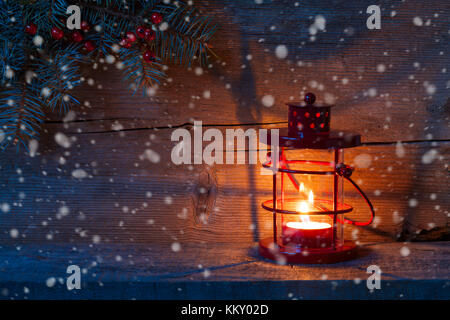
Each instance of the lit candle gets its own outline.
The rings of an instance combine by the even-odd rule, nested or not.
[[[321,248],[330,247],[332,244],[332,229],[330,223],[321,222],[304,221],[300,222],[288,222],[283,228],[283,245],[292,244],[299,245],[300,247],[309,248]]]
[[[284,245],[291,244],[299,245],[300,247],[309,248],[319,248],[330,247],[332,244],[332,229],[330,223],[310,221],[310,215],[300,215],[301,222],[288,222],[283,228],[282,239]],[[315,207],[314,204],[314,195],[311,189],[308,196],[308,201],[301,201],[297,203],[297,211],[304,214],[313,211]],[[299,186],[299,192],[304,192],[305,190],[303,183]]]

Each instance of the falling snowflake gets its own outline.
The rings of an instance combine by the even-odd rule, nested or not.
[[[11,228],[10,233],[11,238],[17,238],[19,234],[19,231],[16,229],[12,229]]]
[[[285,59],[288,55],[288,48],[284,45],[278,45],[275,50],[275,55],[276,53],[277,58],[281,59]]]
[[[78,179],[83,179],[87,177],[88,176],[85,170],[81,169],[77,169],[72,172],[72,176]]]
[[[262,99],[262,104],[266,107],[272,107],[274,104],[275,100],[273,96],[271,95],[265,95]]]
[[[40,46],[43,44],[44,40],[42,36],[38,35],[36,35],[33,39],[33,43],[34,45],[39,47]]]
[[[370,167],[372,161],[372,157],[368,154],[360,154],[353,159],[353,162],[357,168],[366,168]]]
[[[381,73],[385,72],[386,68],[387,67],[383,64],[378,64],[377,67],[377,72]]]
[[[405,153],[405,149],[402,143],[400,142],[402,141],[398,141],[396,144],[396,148],[395,151],[396,155],[398,158],[402,158],[404,157],[406,152]]]
[[[172,243],[171,247],[172,251],[177,252],[179,252],[181,249],[181,247],[180,243],[176,242]]]
[[[62,147],[66,148],[70,148],[71,146],[71,142],[69,138],[65,135],[62,133],[59,132],[55,134],[55,139],[56,143]]]
[[[2,203],[0,206],[0,210],[4,213],[6,213],[10,211],[10,205],[7,203]]]
[[[106,62],[109,64],[111,64],[115,63],[116,59],[114,55],[108,55],[106,58]]]
[[[145,160],[144,159],[148,160],[153,163],[159,163],[161,159],[160,155],[156,152],[150,149],[146,149],[144,153],[140,157],[141,160]]]
[[[100,243],[101,237],[99,235],[95,235],[92,237],[92,241],[95,245],[96,244]]]
[[[70,110],[63,119],[63,122],[70,122],[75,120],[76,118],[76,113],[72,110]]]
[[[15,74],[13,69],[10,68],[10,66],[6,66],[6,71],[4,76],[8,79],[12,79],[13,78]]]
[[[425,153],[422,157],[422,163],[425,164],[430,164],[435,160],[438,155],[438,153],[436,149],[431,149]]]
[[[57,219],[61,219],[69,214],[70,210],[67,206],[64,206],[60,207],[56,216]]]
[[[309,33],[314,36],[315,35],[316,35],[318,31],[324,31],[326,26],[326,21],[325,17],[321,15],[317,15],[315,18],[314,22],[309,28]]]
[[[44,87],[41,91],[41,95],[44,97],[46,97],[50,96],[51,92],[51,91],[48,87]]]
[[[167,196],[166,198],[165,196],[164,202],[169,205],[173,203],[173,198],[171,196]]]
[[[436,87],[435,85],[430,83],[426,81],[425,80],[424,84],[423,84],[427,93],[427,94],[432,95],[434,95],[436,92]]]
[[[418,203],[418,200],[413,198],[411,199],[410,199],[408,203],[410,207],[417,207]]]
[[[421,26],[423,25],[423,21],[421,17],[420,17],[417,16],[413,18],[413,24],[417,26]]]
[[[51,288],[52,287],[56,284],[56,279],[53,277],[51,277],[47,279],[46,282],[47,287]]]
[[[400,252],[401,256],[405,257],[409,255],[410,253],[410,249],[408,247],[404,246],[400,249]]]
[[[34,157],[35,156],[38,149],[39,145],[38,141],[34,139],[33,139],[29,141],[29,153],[30,157]]]
[[[170,25],[166,22],[164,22],[160,24],[159,29],[160,31],[164,31],[168,30],[169,26]]]
[[[199,76],[203,75],[203,68],[200,67],[196,67],[194,71],[197,76]]]

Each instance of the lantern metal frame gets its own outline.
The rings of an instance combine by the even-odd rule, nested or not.
[[[262,239],[259,244],[259,252],[263,257],[275,260],[283,259],[288,263],[304,263],[308,264],[323,263],[333,263],[352,259],[357,256],[357,246],[353,240],[340,239],[341,244],[337,244],[337,224],[351,224],[361,226],[369,225],[373,220],[375,215],[373,207],[369,199],[354,181],[350,177],[354,169],[340,162],[340,154],[343,149],[361,146],[361,138],[359,134],[330,131],[330,106],[317,107],[313,105],[316,97],[309,93],[305,99],[308,104],[289,103],[289,127],[281,129],[279,140],[280,153],[276,170],[273,175],[272,182],[273,198],[262,202],[262,208],[273,214],[273,237]],[[323,248],[303,248],[292,251],[291,249],[279,244],[280,236],[277,231],[278,227],[277,219],[279,214],[284,215],[326,215],[333,218],[331,246]],[[300,187],[293,175],[333,175],[333,200],[315,199],[313,203],[326,203],[331,206],[331,210],[322,205],[322,211],[313,211],[304,213],[294,210],[287,210],[283,208],[285,203],[297,201],[297,198],[285,198],[284,182],[286,174],[296,189]],[[372,215],[369,221],[363,222],[358,222],[345,218],[344,214],[352,212],[354,208],[348,204],[338,202],[339,184],[339,178],[349,181],[357,190],[369,206]],[[334,152],[334,162],[315,160],[297,159],[287,160],[285,154],[286,149],[313,149],[330,150]],[[308,117],[305,127],[305,117],[299,116],[298,112],[308,113],[317,112],[317,118],[325,124],[314,125]],[[321,166],[325,170],[299,170],[290,168],[290,164],[304,164]],[[272,170],[274,165],[271,152],[268,155],[269,160],[261,166]],[[277,192],[277,174],[281,172],[280,185],[281,194],[279,198]],[[266,144],[271,145],[270,136]],[[342,215],[342,220],[337,215]]]

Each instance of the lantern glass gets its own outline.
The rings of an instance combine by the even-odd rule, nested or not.
[[[276,217],[277,243],[280,248],[284,248],[289,251],[300,252],[304,249],[317,250],[338,248],[344,244],[343,227],[344,214],[334,214],[338,211],[345,211],[343,187],[343,178],[333,173],[336,165],[344,161],[344,154],[343,149],[331,150],[314,150],[313,152],[305,150],[281,150],[281,169],[286,169],[290,172],[281,170],[277,173],[276,182],[276,208],[280,210]]]

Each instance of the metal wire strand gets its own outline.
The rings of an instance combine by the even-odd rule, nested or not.
[[[344,218],[344,222],[348,224],[350,224],[358,226],[365,226],[370,225],[373,221],[375,217],[375,212],[373,206],[371,202],[361,188],[349,177],[343,177],[347,180],[353,185],[364,199],[369,207],[371,212],[371,217],[369,221],[362,222],[356,221],[346,218]]]

